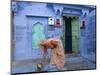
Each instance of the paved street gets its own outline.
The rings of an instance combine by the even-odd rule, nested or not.
[[[65,60],[66,58],[66,62],[63,69],[61,70],[67,70],[65,71],[74,70],[78,70],[91,69],[95,69],[95,63],[85,59],[84,58],[77,55],[78,56],[74,56],[66,55],[66,56]],[[40,63],[40,62],[39,58],[38,60],[26,60],[14,62],[12,64],[12,73],[20,73],[33,72],[37,72],[37,70],[36,66],[37,62]],[[53,68],[52,66],[51,71],[57,71],[57,70],[54,66]],[[45,68],[47,71],[48,67],[48,66],[46,66]],[[49,61],[48,59],[47,61]]]

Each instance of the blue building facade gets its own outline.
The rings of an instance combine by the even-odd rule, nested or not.
[[[72,49],[76,49],[76,47],[78,47],[78,52],[76,51],[79,55],[92,61],[96,61],[96,24],[96,8],[95,6],[77,5],[64,4],[48,3],[25,2],[17,1],[19,2],[13,2],[12,5],[12,18],[13,24],[12,22],[13,28],[13,39],[12,39],[15,44],[14,48],[12,52],[13,52],[13,60],[17,61],[20,60],[34,59],[41,58],[42,56],[40,46],[39,48],[38,44],[42,39],[46,39],[54,37],[62,38],[66,36],[65,35],[61,35],[65,33],[65,31],[66,27],[63,27],[64,24],[66,20],[62,20],[65,19],[62,17],[66,16],[67,18],[71,18],[71,21],[73,18],[73,22],[72,25],[78,24],[76,31],[77,30],[77,35],[74,36],[75,32],[74,34],[75,29],[73,25],[73,29],[72,27],[73,33],[72,31],[73,36],[72,39],[77,38],[78,35],[78,41],[72,40],[72,45],[73,43],[75,43],[72,47]],[[50,52],[48,52],[48,57],[50,56]],[[75,21],[74,20],[75,19],[76,19],[78,18],[77,22]],[[49,20],[53,19],[52,20],[52,21]],[[76,45],[77,43],[77,46],[75,46]]]

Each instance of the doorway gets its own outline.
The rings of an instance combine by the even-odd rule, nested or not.
[[[63,16],[65,26],[64,24],[64,27],[65,31],[64,29],[65,34],[64,35],[65,39],[64,43],[65,45],[64,49],[65,47],[65,53],[72,53],[72,37],[71,39],[72,35],[72,31],[71,27],[72,29],[71,24],[71,18],[66,18],[68,17]]]
[[[63,43],[65,51],[65,53],[79,53],[79,17],[73,16],[63,16],[63,39],[64,39]]]

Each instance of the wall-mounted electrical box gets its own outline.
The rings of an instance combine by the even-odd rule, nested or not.
[[[84,21],[83,20],[80,28],[83,29],[87,28],[86,27],[86,22]]]

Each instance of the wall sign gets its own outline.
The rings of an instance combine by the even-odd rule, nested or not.
[[[60,23],[60,19],[56,19],[56,27],[61,27]]]
[[[54,23],[54,18],[48,18],[48,24],[50,25],[54,25],[55,21]]]

